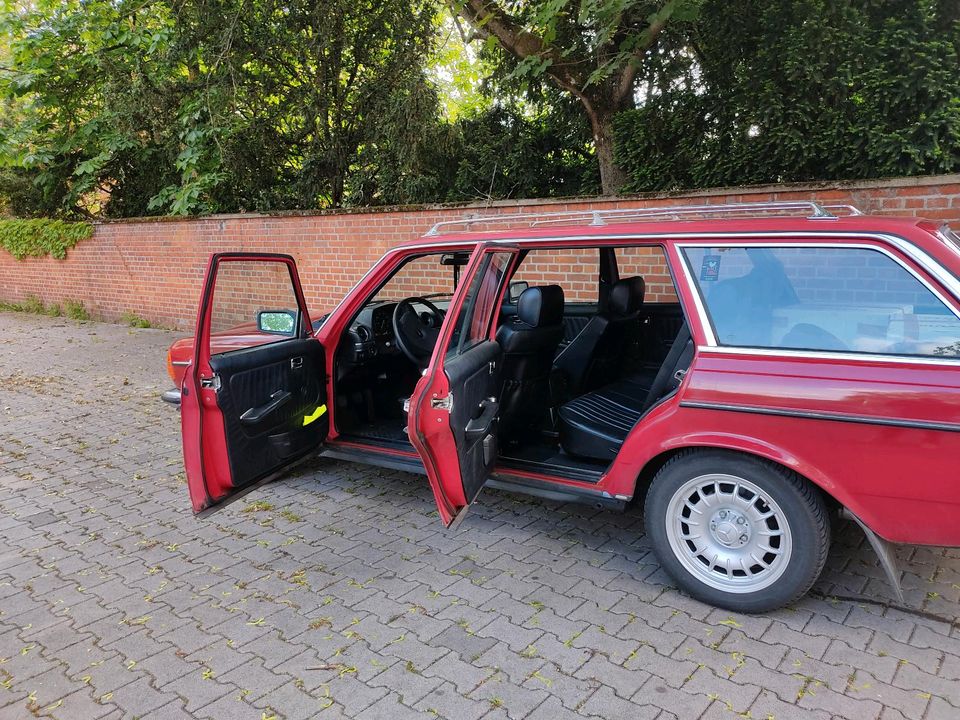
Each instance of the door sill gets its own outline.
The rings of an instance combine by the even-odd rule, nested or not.
[[[584,504],[599,508],[623,511],[626,506],[626,501],[611,496],[608,492],[592,488],[579,488],[567,485],[560,485],[544,480],[510,474],[509,470],[498,468],[494,475],[486,482],[485,487],[499,489],[527,494],[553,501]]]
[[[387,446],[373,443],[367,439],[358,439],[342,436],[336,440],[327,443],[320,452],[321,456],[409,472],[417,474],[425,474],[425,470],[419,455],[411,449],[407,450],[400,449],[395,446]]]

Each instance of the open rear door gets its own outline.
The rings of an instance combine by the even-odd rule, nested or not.
[[[323,346],[312,336],[311,325],[293,257],[250,253],[213,254],[209,263],[198,315],[193,361],[184,378],[181,404],[184,459],[192,507],[197,514],[214,507],[279,474],[314,451],[326,437],[329,424],[326,408],[325,362]]]
[[[517,259],[517,248],[489,244],[477,246],[464,277],[453,298],[430,364],[411,398],[407,429],[412,443],[422,457],[442,521],[447,527],[462,519],[469,505],[477,496],[493,468],[498,452],[497,422],[499,416],[500,374],[502,351],[493,336],[496,316],[501,304],[507,278]]]

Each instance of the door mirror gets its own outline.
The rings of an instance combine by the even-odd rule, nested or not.
[[[297,312],[290,310],[266,310],[257,312],[257,330],[264,333],[293,336],[295,333]]]
[[[520,297],[525,290],[529,288],[529,283],[525,281],[514,281],[509,284],[508,291],[508,302],[514,304],[518,302]]]

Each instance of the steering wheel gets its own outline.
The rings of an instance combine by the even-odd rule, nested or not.
[[[433,303],[422,297],[411,297],[398,302],[394,309],[392,321],[396,343],[401,350],[417,367],[422,369],[428,365],[438,338],[443,319],[442,313]],[[429,311],[421,316],[413,305],[421,305]]]

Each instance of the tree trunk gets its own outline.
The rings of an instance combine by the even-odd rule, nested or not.
[[[615,112],[593,110],[587,106],[587,111],[591,124],[600,174],[602,195],[614,195],[618,194],[627,181],[628,177],[624,169],[616,163],[614,156],[614,134],[613,121]]]

